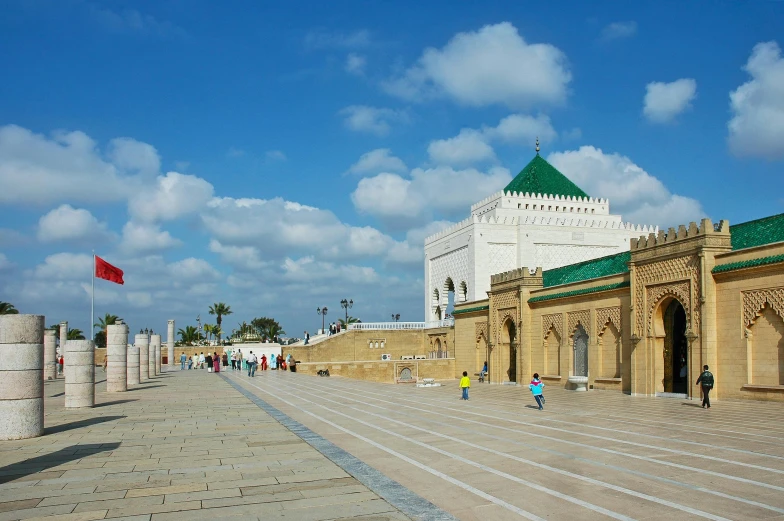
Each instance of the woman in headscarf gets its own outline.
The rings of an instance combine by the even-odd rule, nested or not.
[[[220,372],[221,361],[221,357],[215,352],[214,351],[213,358],[214,372],[216,373]]]
[[[270,370],[276,370],[277,368],[277,360],[275,355],[271,353],[269,360]]]
[[[205,358],[205,364],[208,370],[208,372],[212,372],[213,364],[212,356],[208,353]]]
[[[228,355],[224,352],[222,356],[222,366],[225,368],[229,367],[228,366]]]

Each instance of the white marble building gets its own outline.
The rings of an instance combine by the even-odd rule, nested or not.
[[[635,225],[623,222],[621,216],[610,214],[609,200],[589,196],[540,156],[537,143],[537,155],[503,190],[473,205],[468,219],[425,239],[425,299],[426,321],[440,320],[446,311],[450,292],[454,291],[454,302],[460,302],[486,299],[491,275],[522,267],[550,269],[621,252],[630,248],[630,239],[657,232],[657,227]]]

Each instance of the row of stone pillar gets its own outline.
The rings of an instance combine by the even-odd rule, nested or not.
[[[55,379],[57,375],[56,330],[45,330],[43,315],[0,315],[0,440],[29,438],[42,435],[44,427],[44,381]],[[128,326],[124,324],[107,326],[107,392],[126,392],[129,385],[136,385],[161,373],[161,335],[136,335],[134,345],[128,344]],[[65,408],[93,407],[95,403],[95,348],[92,340],[67,340],[67,322],[60,325],[61,348],[65,361]],[[167,345],[169,352],[169,366],[173,364],[173,321],[169,321],[170,336]]]

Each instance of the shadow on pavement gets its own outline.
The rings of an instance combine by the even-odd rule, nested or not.
[[[127,391],[129,392],[141,390],[152,389],[152,388],[167,387],[163,385],[149,385],[141,384],[140,383],[141,387],[137,387],[129,388]]]
[[[121,404],[125,403],[138,401],[138,399],[127,399],[123,400],[118,400],[106,402],[94,405],[94,408],[102,407]]]
[[[126,416],[98,416],[98,417],[75,421],[50,427],[45,427],[44,431],[44,435],[48,435],[69,430],[86,427],[120,419],[126,418]]]
[[[0,467],[0,483],[4,483],[16,480],[29,475],[44,471],[51,468],[73,461],[83,458],[89,455],[102,452],[111,451],[119,447],[121,443],[107,443],[105,444],[94,444],[74,445],[66,447],[52,453],[24,460],[4,467]]]

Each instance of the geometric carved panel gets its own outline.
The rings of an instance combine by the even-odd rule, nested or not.
[[[742,291],[744,325],[748,328],[759,315],[759,311],[765,306],[766,302],[779,316],[784,317],[784,288],[769,288],[757,290]]]
[[[696,254],[666,259],[635,265],[635,290],[634,301],[637,335],[641,337],[646,329],[650,334],[654,308],[660,299],[668,294],[675,296],[680,300],[686,312],[687,320],[692,331],[698,331],[700,322],[700,306],[692,304],[699,302],[700,259]]]
[[[559,338],[563,338],[563,321],[562,314],[559,313],[555,314],[542,315],[542,338],[545,339],[549,333],[549,332],[553,327]]]
[[[620,333],[622,327],[621,324],[621,309],[619,305],[614,307],[600,308],[596,309],[596,327],[597,334],[601,334],[608,323],[612,323]]]
[[[568,329],[570,336],[573,334],[578,324],[582,325],[582,326],[586,333],[590,336],[590,325],[589,310],[580,310],[582,311],[570,312],[567,313],[568,319]]]
[[[483,335],[486,341],[487,339],[487,334],[488,322],[479,322],[475,324],[475,337],[477,342]]]

